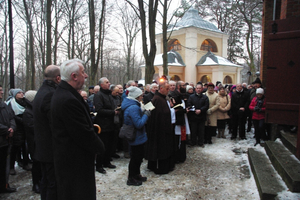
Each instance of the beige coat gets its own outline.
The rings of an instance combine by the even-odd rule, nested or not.
[[[221,120],[225,119],[229,119],[230,118],[228,114],[226,113],[230,110],[231,106],[231,99],[229,95],[227,95],[228,99],[228,102],[225,94],[224,96],[220,95],[219,95],[220,105],[219,104],[219,109],[217,111],[217,119]]]
[[[208,126],[217,126],[217,111],[219,107],[220,103],[219,96],[218,94],[214,92],[213,94],[209,94],[207,91],[205,94],[209,99],[209,109],[207,111],[207,120],[205,125]],[[209,125],[208,122],[208,121],[210,121]]]

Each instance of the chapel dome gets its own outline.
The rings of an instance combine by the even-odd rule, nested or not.
[[[187,11],[186,11],[181,20],[176,23],[175,25],[171,25],[169,29],[167,30],[174,28],[175,30],[178,29],[190,27],[195,27],[199,28],[216,32],[223,33],[223,32],[218,29],[215,25],[210,22],[203,20],[199,15],[197,10],[193,8],[191,8]]]

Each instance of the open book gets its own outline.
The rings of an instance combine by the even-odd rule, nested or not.
[[[176,108],[182,107],[183,109],[184,105],[183,102],[182,104],[178,104],[172,107],[175,109]]]
[[[143,109],[152,111],[152,110],[156,109],[155,108],[151,101],[145,105],[141,105],[143,106]]]

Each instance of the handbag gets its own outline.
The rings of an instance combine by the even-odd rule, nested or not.
[[[119,135],[120,138],[125,139],[129,141],[134,141],[136,137],[136,128],[132,125],[123,124],[123,125],[120,130]]]

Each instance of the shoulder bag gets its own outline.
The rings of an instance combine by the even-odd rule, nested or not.
[[[128,125],[124,123],[123,124],[120,130],[119,135],[120,138],[130,141],[134,141],[136,137],[136,127],[135,129],[134,125]],[[125,114],[125,109],[124,112]]]

